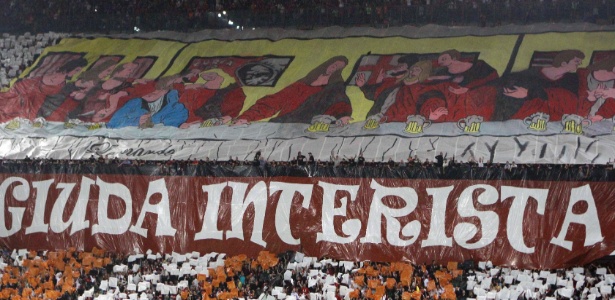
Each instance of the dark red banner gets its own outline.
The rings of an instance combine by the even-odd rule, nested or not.
[[[611,253],[615,248],[614,183],[502,181],[297,178],[237,178],[57,175],[1,175],[0,191],[4,200],[0,202],[0,245],[7,248],[64,249],[71,247],[88,250],[95,246],[111,251],[124,253],[152,251],[156,253],[221,252],[231,255],[244,254],[255,256],[263,249],[278,252],[297,250],[312,256],[327,256],[344,260],[438,262],[474,260],[526,268],[552,268],[584,264]]]

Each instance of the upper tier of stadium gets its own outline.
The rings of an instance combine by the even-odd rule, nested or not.
[[[332,26],[355,27],[367,26],[376,27],[394,27],[406,25],[420,26],[428,24],[451,26],[467,25],[484,27],[513,24],[562,23],[588,22],[604,25],[614,23],[615,9],[612,0],[594,0],[590,1],[564,0],[533,1],[529,0],[466,0],[460,1],[438,0],[381,0],[375,1],[353,0],[320,0],[316,1],[294,0],[277,0],[273,1],[253,0],[158,0],[151,1],[123,0],[90,1],[86,0],[69,1],[61,0],[46,1],[44,6],[35,0],[1,0],[0,5],[2,9],[0,23],[0,32],[43,32],[47,31],[74,32],[121,32],[170,30],[183,32],[207,29],[236,28],[240,29],[263,28],[285,28],[312,29]]]

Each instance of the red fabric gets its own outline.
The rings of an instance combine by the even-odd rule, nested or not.
[[[0,122],[5,122],[16,117],[23,117],[31,120],[35,119],[38,111],[48,95],[53,95],[59,93],[66,83],[63,83],[53,86],[47,85],[43,83],[43,77],[22,79],[18,81],[12,86],[10,90],[4,93],[0,93]]]
[[[222,90],[201,88],[195,89],[186,89],[177,85],[175,87],[181,94],[179,101],[189,110],[189,115],[186,123],[191,123],[200,121],[204,121],[201,117],[195,114],[196,109],[197,110],[207,103],[213,97]],[[236,87],[227,93],[220,106],[220,112],[222,116],[230,116],[232,119],[238,116],[243,107],[246,97],[241,87]]]
[[[535,98],[530,100],[526,100],[519,110],[510,118],[515,119],[523,120],[528,117],[535,113],[540,112],[548,112],[549,110],[548,106],[550,105],[542,99],[538,98]],[[551,119],[551,113],[550,116]],[[561,120],[561,115],[560,118]]]
[[[435,111],[438,107],[444,107],[448,110],[448,114],[444,115],[433,121],[442,122],[456,122],[461,119],[473,115],[482,116],[485,120],[489,119],[495,108],[495,100],[497,93],[496,87],[490,86],[486,86],[457,95],[449,90],[449,87],[454,86],[449,83],[442,83],[428,86],[431,90],[439,91],[444,97],[444,99],[439,97],[432,97],[426,100],[422,105],[420,109],[420,114],[427,118],[429,118],[431,112]],[[422,91],[427,92],[428,88]]]
[[[592,103],[585,99],[581,99],[576,95],[565,89],[559,88],[549,88],[544,90],[546,91],[548,96],[548,110],[550,117],[550,121],[557,121],[561,120],[564,114],[576,114],[584,117],[588,115]]]
[[[299,249],[313,256],[358,261],[404,261],[419,263],[474,260],[481,261],[491,260],[495,264],[511,264],[518,268],[561,268],[573,265],[582,265],[609,254],[615,249],[615,220],[610,212],[615,203],[612,193],[614,182],[520,181],[478,180],[416,180],[381,178],[327,178],[324,186],[321,178],[278,177],[274,178],[238,177],[165,176],[162,181],[159,176],[97,174],[95,181],[78,174],[0,174],[0,182],[17,187],[15,175],[23,178],[27,186],[40,186],[41,182],[50,180],[54,182],[45,196],[33,192],[23,201],[16,201],[9,190],[6,201],[7,208],[24,208],[13,231],[0,239],[1,247],[11,249],[38,249],[43,250],[104,248],[111,252],[126,253],[134,250],[166,253],[175,252],[225,252],[229,257],[241,254],[256,258],[264,249],[272,254]],[[360,229],[348,242],[335,239],[317,241],[317,233],[321,233],[326,212],[325,193],[345,192],[349,187],[358,190],[354,201],[347,201],[347,214],[331,221],[334,230],[339,233],[347,220],[356,220]],[[104,221],[95,212],[104,209],[96,197],[85,202],[83,209],[75,209],[76,201],[104,189],[110,191],[114,199],[118,187],[128,190],[133,209],[127,213],[124,205],[108,205],[109,217],[128,215],[127,226],[108,226],[113,232],[91,234],[91,227]],[[400,217],[397,223],[379,222],[389,211],[379,209],[374,215],[374,205],[386,206],[395,195],[416,191],[414,208]],[[53,208],[59,206],[71,216],[82,217],[86,213],[89,224],[72,234],[70,227],[57,232],[50,228],[61,221],[50,217]],[[300,192],[310,204],[310,209],[279,208],[283,193],[277,192],[267,197],[267,190],[279,189],[284,182],[283,192]],[[256,193],[265,193],[264,202],[253,208],[265,216],[260,224],[251,212],[236,211],[231,201],[237,197],[242,201],[248,201]],[[474,204],[477,200],[459,201],[466,195],[479,195],[487,186],[497,194],[507,188],[507,201],[497,201],[488,205]],[[587,226],[581,223],[564,226],[580,203],[585,207],[594,207],[595,213]],[[442,232],[452,240],[452,244],[423,247],[421,242],[432,238],[431,230],[437,223]],[[151,205],[161,191],[169,196],[167,204],[158,204],[158,216],[147,214],[142,225],[138,221],[145,205]],[[535,213],[536,201],[525,201],[528,192],[524,189],[544,189],[545,216]],[[234,220],[244,220],[245,238],[225,237],[223,232],[231,228]],[[34,212],[40,210],[44,212],[40,217],[51,225],[38,232],[26,234],[27,229],[39,215]],[[63,189],[56,184],[88,185],[92,188],[75,189],[64,204],[59,196]],[[462,224],[476,225],[476,231],[464,241],[453,234]],[[471,249],[463,244],[470,238],[477,240],[482,236],[495,234],[479,248]],[[394,226],[418,221],[417,231],[409,231],[416,241],[410,241],[403,226]],[[219,238],[198,238],[194,235],[204,229],[221,233]],[[491,213],[481,219],[467,215],[467,207]],[[178,230],[174,235],[157,235],[157,225]],[[367,243],[360,240],[375,230],[383,236]],[[287,244],[279,233],[292,234],[300,243]],[[535,253],[520,252],[513,242],[535,248]],[[570,242],[569,249],[553,243],[553,236]],[[527,213],[513,224],[508,218],[518,213],[519,208]],[[128,230],[131,223],[146,230],[143,235]],[[507,234],[510,225],[524,234],[516,237]],[[391,237],[403,237],[408,243],[401,245],[392,243]],[[170,219],[168,225],[156,221],[164,215]],[[204,199],[208,201],[219,201],[219,205],[204,205]],[[267,246],[254,242],[259,235]],[[431,218],[436,213],[442,216],[438,221]],[[7,210],[1,217],[12,218]],[[165,186],[156,188],[155,181]],[[586,227],[596,228],[586,233]],[[304,190],[310,186],[309,196]],[[162,208],[168,204],[168,213]],[[250,232],[258,232],[250,238]]]
[[[385,78],[378,86],[375,91],[374,95],[374,99],[378,99],[381,93],[394,86],[398,83],[397,79],[395,78]]]
[[[598,110],[596,114],[597,115],[601,116],[606,119],[614,118],[615,114],[615,99],[613,98],[607,98],[603,105]]]
[[[266,96],[260,99],[246,111],[237,118],[240,119],[244,119],[251,122],[268,118],[274,116],[275,114],[282,115],[286,114],[298,108],[306,99],[322,90],[323,86],[313,86],[300,82],[296,82],[274,94]]]
[[[411,85],[402,85],[397,93],[395,102],[387,109],[384,115],[386,122],[406,122],[408,116],[417,114],[416,106],[420,95],[425,88],[422,84],[413,84]]]
[[[579,69],[576,74],[579,79],[578,94],[576,94],[567,88],[575,88],[573,87],[563,87],[557,84],[557,80],[550,80],[553,83],[551,87],[546,87],[545,90],[547,92],[548,106],[548,110],[551,121],[557,121],[561,120],[564,114],[576,114],[585,117],[588,115],[593,103],[587,100],[588,96],[587,76],[590,72],[586,69]],[[545,81],[550,79],[543,76]]]
[[[490,73],[487,76],[473,80],[465,86],[465,87],[469,89],[473,89],[478,87],[483,86],[490,82],[499,78],[499,76],[496,71]]]
[[[350,104],[341,102],[338,102],[328,107],[324,114],[327,115],[336,116],[341,115],[350,116],[352,113],[352,108]]]
[[[202,106],[215,94],[217,90],[206,89],[185,89],[181,95],[179,99],[180,103],[184,104],[189,113],[188,118],[184,123],[191,123],[205,120],[201,120],[203,119],[194,113],[194,112]]]
[[[54,110],[52,114],[45,118],[48,121],[64,122],[68,113],[74,110],[79,106],[80,102],[76,100],[71,97],[69,97],[65,99],[65,101],[55,110]]]
[[[246,96],[241,87],[238,87],[227,94],[221,106],[221,112],[223,116],[229,116],[233,118],[237,117],[243,108]]]

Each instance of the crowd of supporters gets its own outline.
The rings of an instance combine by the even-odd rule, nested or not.
[[[9,87],[10,81],[18,77],[26,68],[31,66],[36,59],[42,52],[45,47],[55,45],[65,35],[56,33],[41,33],[34,35],[29,32],[27,32],[22,35],[12,35],[5,32],[0,38],[0,89]]]
[[[92,155],[86,159],[61,160],[47,159],[3,159],[0,164],[0,173],[84,174],[140,174],[152,176],[201,176],[224,177],[274,177],[278,176],[309,177],[378,178],[436,179],[524,180],[607,181],[615,181],[615,160],[606,164],[520,164],[514,162],[494,163],[481,158],[477,160],[473,158],[461,160],[439,154],[433,159],[420,159],[416,156],[398,161],[391,159],[384,161],[367,160],[360,154],[354,157],[331,155],[330,160],[318,160],[310,153],[306,156],[300,153],[287,161],[266,160],[259,152],[248,159],[230,158],[226,160],[210,159],[191,159],[145,160]]]
[[[172,30],[187,31],[208,28],[223,28],[239,25],[246,27],[280,27],[309,28],[335,25],[348,26],[384,26],[436,24],[451,25],[494,25],[510,23],[561,22],[586,21],[611,24],[615,15],[613,0],[468,0],[379,0],[375,1],[355,0],[203,0],[113,0],[103,1],[81,0],[54,0],[41,3],[35,0],[0,0],[2,18],[0,18],[0,29],[16,31],[31,31],[38,32],[52,30],[66,32],[83,32],[132,31],[136,27],[146,30]],[[234,20],[233,25],[229,26],[228,20]]]
[[[162,299],[295,299],[389,299],[393,300],[448,299],[557,299],[608,299],[611,294],[615,276],[608,265],[592,264],[584,267],[552,270],[518,270],[514,268],[498,267],[489,262],[447,262],[445,266],[435,262],[419,264],[404,262],[354,262],[323,258],[307,257],[302,253],[289,251],[278,255],[262,250],[258,257],[250,258],[245,255],[229,256],[220,253],[154,254],[150,251],[144,254],[122,255],[93,248],[90,253],[72,249],[52,251],[1,250],[0,271],[0,299],[85,299],[137,299],[141,300]]]

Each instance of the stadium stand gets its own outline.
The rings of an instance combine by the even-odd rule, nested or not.
[[[60,174],[124,174],[156,176],[251,177],[281,177],[279,176],[333,178],[337,177],[358,178],[448,179],[489,180],[517,180],[550,181],[554,180],[586,182],[615,182],[614,162],[605,165],[593,164],[518,164],[514,162],[498,163],[486,162],[480,164],[476,161],[464,162],[455,161],[454,158],[446,159],[441,167],[435,159],[422,161],[413,157],[398,162],[391,160],[383,162],[365,161],[357,157],[348,157],[326,161],[317,160],[301,163],[295,158],[290,161],[242,160],[237,158],[226,160],[212,160],[208,159],[152,161],[135,159],[124,159],[103,157],[91,158],[81,160],[25,159],[3,159],[0,164],[0,173],[10,174],[19,173]]]
[[[615,0],[290,0],[73,0],[0,0],[0,87],[0,257],[0,300],[154,300],[258,299],[263,300],[419,300],[428,299],[509,300],[612,299],[615,280],[612,252],[615,248],[613,133],[615,129],[615,52],[610,31],[528,34],[514,29],[475,40],[474,32],[486,27],[528,23],[532,27],[583,22],[609,27],[615,24]],[[290,47],[283,38],[239,38],[242,31],[256,28],[286,37],[279,29],[323,29],[333,25],[372,33],[355,42],[353,34],[341,33],[340,44],[354,51],[350,56],[317,37],[300,35]],[[441,24],[445,34],[421,34],[424,40],[395,35],[395,26]],[[398,94],[416,101],[407,107],[393,107]],[[183,36],[202,29],[220,30],[210,36]],[[447,29],[467,25],[467,32],[450,37]],[[381,50],[353,49],[364,43]],[[160,117],[154,115],[172,107],[177,110]],[[449,50],[449,42],[463,51]],[[564,52],[565,60],[554,59]]]
[[[8,33],[3,33],[0,42],[0,88],[7,88],[12,80],[16,78],[37,59],[45,47],[54,45],[65,35],[56,33],[44,33],[33,35],[27,32],[22,35],[12,35]]]
[[[478,262],[475,267],[473,262],[439,264],[435,262],[419,264],[400,262],[357,262],[311,257],[299,252],[271,253],[263,250],[255,259],[240,255],[230,257],[223,253],[155,254],[151,251],[126,256],[94,248],[89,253],[72,249],[57,251],[3,250],[0,265],[3,286],[0,299],[101,299],[174,299],[178,300],[225,299],[393,299],[398,300],[449,299],[608,299],[612,294],[612,285],[615,277],[610,268],[599,264],[554,270],[527,270],[497,266],[488,261]]]
[[[386,0],[372,1],[355,0],[283,1],[241,0],[227,1],[181,0],[177,1],[165,0],[148,1],[128,0],[113,0],[98,2],[82,0],[68,2],[61,0],[48,1],[44,7],[35,4],[36,0],[2,0],[3,17],[0,21],[0,31],[24,31],[38,32],[48,30],[63,32],[124,32],[163,30],[191,31],[212,28],[234,28],[238,25],[245,29],[266,27],[315,28],[327,26],[365,26],[382,27],[406,25],[423,25],[427,24],[492,26],[496,25],[559,22],[590,22],[602,24],[613,24],[615,15],[612,0],[593,0],[589,1],[567,0],[548,0],[542,1],[520,0],[467,0],[459,1],[437,0]]]

